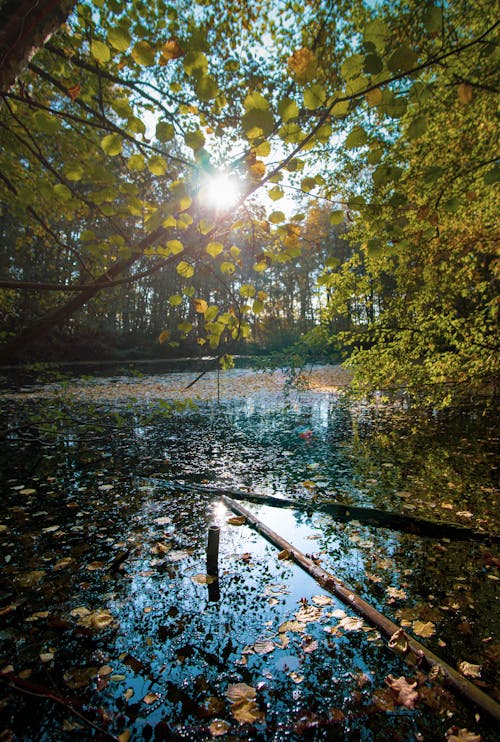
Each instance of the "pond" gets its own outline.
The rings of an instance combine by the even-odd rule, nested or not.
[[[281,371],[262,374],[243,369],[207,373],[191,389],[185,389],[197,374],[184,371],[139,376],[135,373],[16,386],[16,379],[3,379],[0,461],[3,497],[0,524],[3,570],[0,592],[1,725],[12,740],[127,739],[344,740],[496,739],[494,722],[488,716],[388,648],[386,639],[233,513],[220,501],[221,488],[292,500],[292,508],[247,500],[243,505],[491,696],[498,698],[498,484],[496,476],[497,419],[492,411],[412,412],[403,405],[355,401],[342,394],[347,380],[341,368],[316,368],[295,387]],[[416,534],[394,524],[337,516],[324,504],[331,499],[345,505],[402,514],[421,525]],[[221,528],[217,581],[207,570],[207,533],[214,524]],[[428,521],[459,525],[455,532],[425,531]]]

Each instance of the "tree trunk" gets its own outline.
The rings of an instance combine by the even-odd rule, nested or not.
[[[77,0],[20,0],[8,0],[0,10],[0,88],[5,91],[12,85],[37,51],[66,20]]]

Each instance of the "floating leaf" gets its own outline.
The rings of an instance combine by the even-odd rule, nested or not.
[[[412,629],[414,633],[418,636],[424,637],[429,637],[435,635],[435,624],[431,622],[424,622],[417,620],[412,623]]]
[[[209,726],[209,730],[212,736],[212,737],[216,737],[226,735],[232,726],[227,722],[223,720],[214,719]]]
[[[227,690],[226,695],[232,703],[235,703],[242,700],[255,700],[256,696],[256,690],[252,687],[244,683],[238,683],[229,685]]]
[[[390,675],[386,678],[386,682],[396,699],[396,703],[410,709],[415,709],[415,702],[419,699],[419,694],[415,689],[418,683],[416,682],[409,684],[404,675],[397,679]]]
[[[160,695],[156,693],[152,692],[151,692],[147,694],[146,694],[143,699],[142,699],[144,703],[150,705],[156,702],[160,697]]]
[[[469,663],[465,661],[459,662],[458,668],[461,673],[467,677],[478,678],[481,676],[481,665],[477,665]]]
[[[246,521],[246,517],[242,515],[240,516],[235,516],[228,518],[226,522],[231,525],[235,525],[238,526],[243,525]]]
[[[292,553],[290,550],[284,549],[278,553],[278,560],[288,560],[292,558]]]
[[[194,574],[191,578],[196,584],[203,585],[208,585],[216,582],[217,578],[213,575],[205,574],[199,573],[201,574]]]
[[[469,731],[465,728],[460,729],[455,726],[447,730],[445,738],[448,742],[482,742],[482,738],[481,736]]]
[[[347,616],[339,621],[339,625],[346,631],[360,631],[363,627],[363,621],[361,618],[349,617]]]
[[[311,598],[312,602],[319,606],[331,605],[333,603],[333,599],[329,596],[323,595],[316,595]]]
[[[305,637],[302,643],[302,647],[305,653],[311,653],[317,649],[318,647],[318,641],[316,640],[311,637]]]
[[[274,651],[275,647],[272,641],[268,640],[261,640],[254,643],[253,648],[256,654],[263,655],[268,654]]]

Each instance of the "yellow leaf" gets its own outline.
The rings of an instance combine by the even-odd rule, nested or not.
[[[291,558],[292,556],[291,552],[289,550],[285,549],[280,552],[279,551],[278,558],[280,560],[287,560]]]
[[[163,330],[158,337],[158,341],[161,345],[162,344],[169,338],[169,331],[167,330]]]
[[[264,713],[260,710],[255,701],[250,701],[244,699],[236,703],[233,703],[231,707],[231,711],[235,719],[241,724],[247,723],[251,724],[258,721],[263,721],[264,717]]]
[[[246,520],[245,516],[234,516],[229,518],[228,518],[226,522],[231,525],[235,525],[239,526],[244,524]]]
[[[204,585],[212,584],[217,578],[214,576],[206,574],[200,574],[202,573],[193,575],[191,579],[197,584]]]
[[[479,678],[481,674],[481,666],[472,664],[464,661],[458,664],[458,668],[461,673],[465,676],[475,678]]]
[[[212,736],[212,737],[216,737],[226,735],[229,730],[231,725],[227,722],[223,720],[214,719],[209,726],[209,730]]]
[[[252,687],[244,683],[238,683],[229,685],[226,695],[232,703],[236,703],[242,700],[254,700],[256,697],[256,690]]]
[[[223,250],[223,245],[219,242],[211,242],[205,247],[206,251],[211,257],[215,257],[220,254]]]
[[[196,312],[201,314],[205,314],[206,310],[207,310],[208,306],[207,302],[202,299],[196,298],[194,299],[193,300],[193,305]]]
[[[425,637],[429,637],[435,635],[435,625],[431,622],[424,622],[417,620],[412,623],[413,632],[418,636]]]
[[[142,699],[144,703],[148,704],[148,705],[152,704],[161,697],[156,693],[151,692],[153,693],[149,693]]]

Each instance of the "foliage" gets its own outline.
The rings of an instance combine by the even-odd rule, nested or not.
[[[104,317],[124,330],[154,328],[163,343],[175,348],[189,336],[222,357],[234,343],[292,328],[294,332],[309,330],[319,317],[330,343],[350,347],[359,385],[425,387],[427,401],[450,402],[457,382],[468,392],[498,371],[496,259],[493,242],[494,211],[493,184],[499,174],[494,164],[495,20],[488,4],[456,1],[447,5],[341,2],[333,15],[330,2],[303,9],[286,0],[279,9],[266,0],[242,4],[226,0],[223,5],[105,0],[81,1],[67,22],[33,60],[12,89],[4,90],[0,114],[0,219],[5,241],[0,261],[6,280],[0,307],[6,319],[2,359],[11,360],[57,325]],[[223,170],[238,182],[241,194],[231,208],[210,201],[211,177]],[[297,193],[297,214],[280,205],[288,193]],[[349,244],[339,238],[348,227]]]

